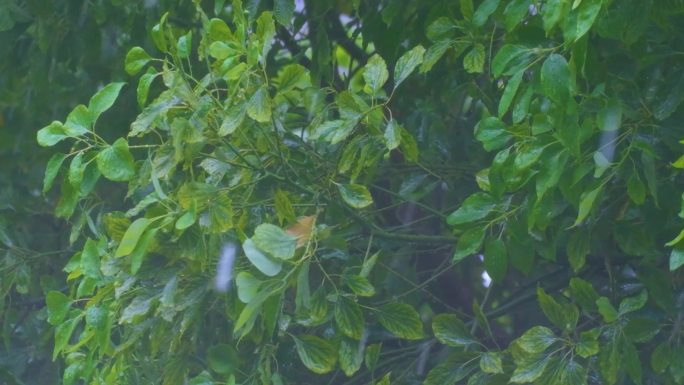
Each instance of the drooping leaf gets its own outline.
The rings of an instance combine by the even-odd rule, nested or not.
[[[505,115],[509,108],[512,102],[515,97],[522,80],[523,70],[514,75],[509,79],[499,102],[498,109],[498,117],[501,118]]]
[[[599,297],[595,302],[597,306],[599,312],[602,316],[605,322],[610,323],[615,322],[619,316],[617,311],[606,297]]]
[[[364,328],[364,323],[363,314],[358,304],[352,300],[346,297],[340,297],[335,307],[334,315],[335,321],[341,332],[348,337],[358,340],[361,339]]]
[[[148,219],[143,217],[135,220],[128,228],[124,234],[122,239],[115,253],[115,257],[122,257],[131,254],[136,247],[143,233],[152,222]]]
[[[395,149],[400,146],[401,140],[401,128],[399,124],[396,120],[392,119],[387,124],[384,135],[385,142],[386,148],[391,151]]]
[[[66,154],[58,153],[54,153],[46,165],[46,168],[43,183],[43,194],[47,193],[51,188],[57,175],[58,175],[60,168],[67,156]]]
[[[499,238],[488,237],[484,244],[484,261],[485,269],[494,282],[502,282],[506,275],[508,267],[508,256],[505,243]]]
[[[541,69],[541,84],[545,95],[554,102],[560,105],[564,104],[570,96],[570,90],[574,89],[574,80],[571,75],[569,67],[567,62],[563,56],[558,54],[550,54],[544,62]]]
[[[363,361],[364,354],[363,353],[363,348],[358,341],[351,340],[346,337],[341,340],[338,354],[340,367],[347,377],[350,377],[359,370]]]
[[[582,194],[580,201],[578,214],[576,219],[572,226],[573,227],[580,225],[587,217],[591,211],[594,205],[594,203],[600,192],[602,191],[603,185],[599,185],[599,186],[593,189]]]

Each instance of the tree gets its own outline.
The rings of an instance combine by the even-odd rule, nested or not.
[[[123,68],[135,81],[109,83],[67,115],[37,131],[39,145],[59,147],[47,164],[45,190],[56,181],[61,190],[56,216],[72,221],[74,253],[66,263],[66,287],[49,286],[46,295],[48,321],[54,330],[54,356],[64,359],[63,383],[116,383],[356,383],[495,384],[684,383],[684,349],[681,345],[683,243],[680,168],[684,168],[676,123],[681,116],[680,56],[684,6],[679,2],[581,0],[449,2],[391,1],[275,1],[271,4],[235,1],[198,4],[182,18],[166,13],[150,30],[151,42],[128,50]],[[99,118],[134,88],[140,110],[126,133],[102,131]]]

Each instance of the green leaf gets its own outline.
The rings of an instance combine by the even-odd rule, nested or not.
[[[498,117],[501,118],[505,115],[509,108],[512,102],[516,95],[518,89],[520,85],[524,71],[519,71],[509,79],[499,102],[498,109]]]
[[[359,342],[345,338],[343,338],[340,343],[338,354],[340,367],[347,377],[350,377],[359,370],[363,361],[363,348]]]
[[[489,117],[480,121],[475,127],[474,134],[476,139],[481,142],[486,151],[490,151],[499,149],[505,146],[508,141],[513,137],[506,129],[506,125],[498,118],[494,117]]]
[[[60,198],[55,209],[55,215],[61,218],[68,219],[73,213],[79,200],[80,195],[79,190],[73,187],[65,178],[61,185],[61,193]]]
[[[371,194],[365,186],[357,184],[337,184],[338,189],[343,200],[350,206],[359,209],[364,208],[372,204],[373,200]]]
[[[599,353],[599,343],[597,339],[600,333],[599,329],[592,329],[592,330],[581,332],[579,340],[575,346],[575,350],[578,355],[584,358],[588,358],[595,355]]]
[[[526,383],[535,381],[543,374],[552,357],[551,355],[546,355],[542,356],[539,356],[534,360],[527,362],[523,365],[518,365],[514,371],[510,379],[510,383]]]
[[[261,13],[256,23],[256,34],[262,46],[260,60],[262,66],[265,66],[268,54],[272,46],[276,31],[275,30],[275,25],[272,13],[267,11]],[[254,13],[256,14],[256,9]]]
[[[574,82],[567,62],[563,56],[558,54],[550,54],[544,62],[541,69],[541,83],[544,94],[551,100],[560,105],[564,104],[570,98],[570,90],[574,89]]]
[[[258,279],[248,272],[243,271],[237,274],[236,281],[237,289],[238,293],[238,297],[242,303],[249,303],[255,298],[262,283],[262,281]]]
[[[197,219],[196,212],[192,209],[187,211],[182,215],[178,219],[175,223],[175,229],[180,230],[185,230],[191,226],[195,223]]]
[[[642,383],[642,375],[643,377],[641,360],[638,352],[636,348],[633,344],[629,342],[622,343],[623,355],[623,365],[627,374],[634,383],[634,384],[641,385]]]
[[[138,105],[141,109],[146,105],[151,85],[154,80],[159,74],[153,68],[149,68],[147,72],[141,76],[138,83],[136,91]]]
[[[501,357],[499,353],[493,352],[486,352],[481,355],[479,363],[480,364],[480,368],[483,372],[491,374],[496,374],[503,373],[503,367]]]
[[[226,112],[221,125],[218,131],[218,135],[223,137],[224,136],[234,133],[237,128],[241,126],[245,116],[246,112],[246,107],[243,105],[234,105],[229,108]]]
[[[498,78],[505,73],[510,64],[516,63],[524,55],[530,52],[530,49],[521,45],[505,44],[497,53],[492,60],[491,65],[492,74],[494,78]],[[523,71],[518,71],[515,73],[522,72]]]
[[[620,353],[618,349],[618,345],[616,341],[612,340],[600,348],[601,350],[599,356],[599,366],[600,372],[606,384],[614,384],[617,382],[618,372],[620,365]]]
[[[377,54],[374,54],[368,61],[363,72],[363,77],[372,94],[376,94],[383,86],[387,82],[389,75],[384,59]]]
[[[601,314],[605,322],[610,323],[615,322],[618,317],[618,313],[606,297],[599,297],[595,302],[598,308],[599,313]]]
[[[513,30],[524,18],[528,14],[529,10],[530,2],[529,0],[513,0],[509,2],[504,11],[504,18],[506,29],[509,32]]]
[[[134,159],[129,150],[128,143],[125,139],[119,138],[111,145],[100,151],[96,157],[96,160],[99,171],[108,179],[119,182],[128,181],[132,179],[136,174],[135,169]]]
[[[179,58],[184,59],[188,59],[192,48],[192,31],[190,31],[185,34],[179,37],[176,44],[176,51]]]
[[[239,356],[238,353],[234,347],[226,344],[219,344],[210,347],[207,352],[207,361],[209,368],[215,372],[222,375],[227,375],[233,373],[237,368],[239,360]]]
[[[528,330],[520,337],[516,340],[516,344],[523,350],[528,353],[535,354],[544,352],[549,347],[558,340],[555,334],[550,329],[543,326],[534,326]]]
[[[152,297],[138,296],[133,299],[123,310],[120,317],[119,322],[121,324],[131,324],[140,321],[143,317],[147,315],[156,299],[156,297]]]
[[[583,0],[581,4],[566,17],[563,33],[567,43],[575,42],[585,35],[590,29],[594,23],[601,9],[602,4],[602,0]]]
[[[484,226],[478,226],[478,227],[467,230],[459,237],[454,254],[453,259],[454,263],[458,262],[466,257],[477,253],[481,247],[485,236]]]
[[[425,48],[419,44],[413,48],[402,55],[396,62],[394,72],[394,90],[422,63],[425,52]]]
[[[70,164],[68,172],[68,178],[69,182],[75,189],[79,189],[81,184],[83,180],[85,168],[87,164],[83,162],[83,154],[84,153],[80,152],[75,155]]]
[[[88,109],[92,117],[92,122],[96,121],[101,114],[109,109],[114,103],[118,97],[122,88],[126,84],[122,82],[115,82],[107,85],[101,89],[94,95],[91,98],[89,102]]]
[[[599,185],[599,186],[592,190],[587,192],[584,192],[580,198],[580,202],[579,209],[577,217],[571,228],[579,225],[584,221],[591,211],[593,207],[595,201],[602,189],[603,185]]]
[[[344,335],[357,340],[361,339],[364,328],[364,323],[363,314],[358,304],[351,299],[344,297],[339,297],[338,301],[335,308],[334,315],[335,321],[340,330]]]
[[[401,140],[401,126],[392,118],[388,123],[385,130],[384,135],[385,142],[386,148],[391,151],[395,149],[400,146]]]
[[[295,222],[296,218],[295,212],[287,192],[281,190],[277,190],[274,196],[275,204],[275,209],[278,219],[281,224],[286,221]]]
[[[278,93],[283,93],[295,89],[299,89],[301,90],[306,89],[312,86],[310,72],[303,66],[299,64],[290,64],[285,66],[278,72],[278,76],[274,79],[274,83],[278,86]]]
[[[394,302],[386,305],[377,310],[375,314],[381,325],[396,336],[400,338],[412,340],[420,339],[424,337],[422,323],[418,314],[410,305]]]
[[[362,276],[358,275],[346,275],[345,278],[345,282],[347,285],[356,295],[364,297],[370,297],[375,295],[375,289],[368,279]]]
[[[476,27],[482,27],[486,22],[490,15],[494,13],[498,7],[500,0],[484,0],[480,5],[475,11],[473,15],[472,24]]]
[[[645,201],[646,195],[646,188],[644,184],[641,179],[636,172],[629,176],[627,183],[627,191],[630,198],[634,203],[638,205],[642,205]]]
[[[80,261],[81,269],[84,275],[89,278],[96,280],[101,277],[100,266],[100,255],[97,244],[94,240],[88,238],[85,242]]]
[[[263,123],[269,122],[271,119],[271,114],[272,104],[267,87],[263,86],[255,92],[247,103],[246,110],[248,116],[258,122]]]
[[[468,363],[452,362],[447,361],[437,365],[432,369],[431,369],[423,383],[423,385],[433,385],[456,384],[460,381],[469,376],[478,366],[473,363],[467,364]]]
[[[463,65],[466,72],[471,73],[481,73],[484,71],[485,55],[485,46],[479,43],[474,45],[472,49],[466,54],[463,60]]]
[[[548,36],[549,33],[558,23],[561,19],[563,15],[567,10],[567,0],[549,0],[544,3],[544,10],[542,13],[543,27]]]
[[[152,222],[148,219],[143,217],[135,220],[128,228],[124,234],[122,239],[115,253],[114,257],[122,257],[131,254],[136,247],[143,233]]]
[[[55,340],[52,358],[55,360],[60,352],[67,346],[75,328],[81,322],[81,317],[76,317],[69,320],[63,322],[55,326]]]
[[[315,373],[322,374],[328,373],[334,369],[337,359],[337,355],[335,349],[331,343],[318,337],[310,335],[305,335],[301,336],[293,336],[296,346],[297,352],[303,364],[310,370]]]
[[[37,141],[39,145],[45,147],[49,147],[54,145],[64,139],[68,137],[65,128],[60,121],[53,121],[50,125],[44,127],[37,132]]]
[[[470,333],[467,327],[457,316],[450,314],[439,314],[433,318],[432,325],[432,329],[436,339],[441,343],[450,346],[459,347],[466,346],[477,343],[477,341]]]
[[[291,27],[293,21],[295,6],[295,0],[274,0],[274,16],[277,22],[287,28]]]
[[[125,60],[125,68],[126,72],[130,75],[134,75],[138,73],[152,58],[143,48],[139,47],[133,47],[127,54]]]
[[[566,249],[569,261],[573,271],[577,272],[585,265],[586,257],[589,253],[591,247],[590,242],[590,236],[589,232],[582,229],[583,230],[575,231],[570,237]]]
[[[476,192],[465,199],[459,208],[447,217],[447,223],[453,226],[473,222],[485,218],[497,205],[495,199],[489,194],[481,192]]]
[[[64,129],[68,136],[73,137],[78,137],[87,134],[94,121],[93,115],[86,106],[79,104],[70,112],[64,124]]]
[[[371,344],[366,348],[366,352],[364,357],[364,361],[366,366],[369,370],[374,370],[377,365],[380,355],[382,344],[381,343],[377,344]]]
[[[579,310],[572,304],[559,302],[549,295],[539,286],[537,290],[538,301],[542,310],[548,319],[556,326],[561,329],[569,331],[574,329],[577,323],[579,315]]]
[[[295,253],[297,242],[297,238],[287,233],[279,227],[274,225],[265,223],[258,226],[255,230],[252,240],[259,249],[278,259],[282,259],[287,260],[292,258]]]
[[[282,269],[282,262],[269,257],[256,247],[252,239],[246,239],[242,245],[246,256],[255,267],[264,274],[268,276],[276,276]]]
[[[642,290],[638,295],[631,297],[626,298],[621,301],[619,306],[618,311],[619,316],[632,312],[639,310],[645,306],[648,299],[648,294],[647,290]]]
[[[146,230],[140,238],[130,255],[131,265],[131,274],[134,275],[138,272],[147,253],[150,245],[152,241],[155,237],[158,230],[158,228],[152,228]],[[125,240],[125,234],[124,237]]]
[[[668,342],[663,342],[656,347],[652,352],[650,360],[651,366],[654,371],[659,374],[663,374],[670,364],[673,354],[672,350],[668,344]]]
[[[684,265],[684,249],[678,248],[673,248],[670,255],[669,260],[669,269],[670,271],[674,271],[676,270],[683,265]]]
[[[359,273],[359,276],[366,278],[368,277],[372,270],[375,265],[376,264],[380,254],[380,252],[376,252],[371,256],[369,258],[365,259],[362,265],[361,270]]]
[[[434,65],[445,54],[446,50],[450,48],[454,42],[451,40],[442,40],[437,42],[433,45],[428,48],[424,55],[423,61],[419,69],[420,73],[425,73],[431,70]]]
[[[484,245],[484,263],[485,269],[494,282],[502,282],[506,275],[508,267],[508,257],[505,243],[499,238],[488,237]]]
[[[596,310],[596,301],[599,297],[599,296],[593,287],[589,282],[577,277],[573,277],[570,281],[570,285],[569,285],[571,294],[575,301],[587,312],[591,312]]]
[[[54,153],[50,159],[47,164],[43,181],[43,194],[47,193],[51,188],[58,173],[60,168],[67,156],[66,154]]]
[[[47,293],[46,297],[46,301],[48,316],[48,322],[53,326],[61,324],[66,317],[72,301],[69,297],[60,292],[54,290]]]

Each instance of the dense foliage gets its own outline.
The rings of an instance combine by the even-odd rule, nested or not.
[[[12,300],[3,304],[4,348],[25,358],[32,339],[51,334],[49,357],[58,362],[63,383],[257,384],[261,383],[402,384],[684,384],[683,198],[681,128],[683,98],[684,6],[680,1],[609,0],[309,1],[190,2],[141,23],[126,25],[141,36],[120,62],[128,76],[102,86],[93,96],[59,101],[71,111],[37,131],[38,145],[52,148],[43,179],[43,193],[70,227],[44,231],[69,244],[65,260],[44,261],[49,244],[38,254],[14,246],[22,232],[0,232],[7,250],[2,287]],[[7,381],[35,383],[26,360],[1,369]],[[132,20],[155,14],[141,6],[99,5],[119,9]],[[0,27],[14,32],[7,19],[26,24],[19,5],[0,16]],[[26,309],[26,301],[44,296],[46,300]],[[46,203],[25,193],[18,200]],[[44,361],[45,349],[29,353]],[[38,236],[28,227],[25,238]]]

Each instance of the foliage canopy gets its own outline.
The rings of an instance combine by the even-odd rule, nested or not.
[[[38,145],[54,148],[44,173],[43,192],[50,199],[56,194],[55,216],[69,221],[69,256],[48,279],[3,280],[3,290],[17,297],[44,292],[46,306],[35,313],[51,325],[51,358],[62,364],[62,383],[260,384],[310,383],[447,384],[490,385],[514,383],[557,384],[684,384],[684,296],[682,270],[684,259],[682,131],[684,5],[679,1],[610,0],[308,1],[277,0],[196,3],[164,14],[148,27],[150,38],[127,50],[121,62],[126,72],[37,132]],[[136,112],[122,130],[105,127],[126,101]],[[6,303],[5,330],[17,331],[16,304]],[[30,375],[12,367],[2,374],[16,382]]]

